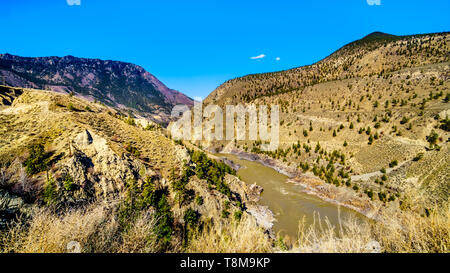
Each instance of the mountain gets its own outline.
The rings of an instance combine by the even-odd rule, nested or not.
[[[254,74],[229,80],[217,88],[205,99],[205,103],[214,103],[221,104],[245,101],[249,102],[259,97],[272,96],[290,92],[294,94],[300,92],[307,87],[322,83],[353,78],[362,78],[377,75],[383,75],[408,68],[419,67],[429,64],[446,62],[450,60],[448,39],[449,33],[439,33],[403,36],[397,36],[378,32],[374,32],[359,40],[349,43],[319,62],[309,65],[278,72]]]
[[[190,142],[173,140],[165,129],[139,117],[126,116],[112,99],[115,108],[85,98],[104,89],[87,89],[87,95],[72,96],[66,92],[0,86],[0,252],[67,252],[75,242],[81,252],[285,252],[447,252],[450,247],[449,203],[450,175],[450,66],[449,57],[450,33],[407,36],[395,36],[379,33],[373,33],[342,48],[316,64],[279,72],[253,75],[230,80],[212,93],[205,103],[279,104],[280,108],[280,145],[276,151],[261,151],[261,141],[243,140]],[[338,208],[339,227],[335,227],[319,215],[311,227],[299,222],[298,238],[289,239],[271,231],[272,213],[258,202],[263,189],[256,184],[247,184],[240,180],[233,169],[214,156],[203,152],[202,147],[264,164],[287,176],[298,193],[286,192],[282,183],[272,188],[292,199],[306,193],[360,212],[374,220],[366,224],[355,219],[345,219]],[[46,84],[25,77],[46,70],[31,68],[10,73],[13,66],[9,60],[10,68],[2,71],[11,80],[34,86]],[[130,66],[122,72],[102,72],[104,82],[118,85],[117,74],[127,85],[137,81]],[[153,103],[170,104],[170,96],[155,89],[148,90]],[[307,212],[311,210],[300,205],[287,208],[286,213],[296,209]],[[88,75],[71,84],[85,85]],[[69,64],[66,69],[73,78],[78,77]],[[42,76],[44,82],[51,82],[48,77]],[[238,168],[230,159],[226,163]]]
[[[270,249],[271,239],[260,226],[261,212],[266,210],[256,203],[261,191],[260,187],[248,186],[237,178],[234,171],[223,163],[207,157],[205,153],[191,146],[176,142],[166,136],[165,128],[149,123],[145,118],[130,118],[113,108],[77,97],[51,91],[0,86],[0,252],[66,252],[69,241],[76,241],[81,244],[83,252],[148,252],[211,251],[208,245],[200,242],[208,238],[213,241],[216,235],[207,232],[228,232],[233,241],[242,242],[246,237],[249,243],[226,246],[241,253],[251,245],[255,250]],[[24,238],[37,238],[44,240],[25,243]],[[237,214],[243,225],[231,225],[237,220]],[[13,231],[21,230],[20,237],[14,237]],[[11,230],[10,236],[4,237],[6,230]],[[36,228],[42,224],[46,225],[44,229]],[[14,221],[17,217],[25,222]]]
[[[450,184],[450,32],[404,36],[397,36],[376,32],[344,46],[324,59],[314,64],[278,72],[249,75],[227,81],[216,89],[204,100],[204,104],[232,105],[239,104],[278,105],[280,109],[279,147],[276,151],[266,152],[261,149],[261,141],[245,140],[202,142],[201,146],[224,153],[246,154],[253,159],[272,164],[277,170],[293,173],[292,180],[307,188],[309,192],[326,199],[332,199],[363,212],[370,206],[389,209],[407,209],[423,214],[432,208],[447,213]]]
[[[39,89],[53,90],[58,92],[69,93],[73,92],[75,95],[87,98],[91,100],[96,100],[111,106],[131,109],[138,114],[148,117],[160,122],[167,122],[172,107],[177,104],[193,105],[193,100],[181,93],[166,86],[154,76],[141,67],[134,64],[116,61],[95,59],[77,58],[72,56],[58,57],[41,57],[33,58],[16,56],[8,54],[0,54],[0,75],[4,77],[6,85],[18,87],[27,87]]]

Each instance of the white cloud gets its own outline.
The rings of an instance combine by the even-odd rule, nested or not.
[[[260,54],[260,55],[253,57],[249,58],[252,59],[261,59],[266,57],[266,55],[264,54]]]
[[[81,5],[81,0],[66,0],[67,4],[71,6],[75,5],[79,5],[77,6]]]
[[[368,5],[373,6],[373,5],[377,5],[377,6],[381,5],[381,0],[366,0]]]
[[[276,61],[280,61],[280,57],[276,57],[275,59]]]

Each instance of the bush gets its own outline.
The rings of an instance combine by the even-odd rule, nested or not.
[[[191,208],[188,208],[184,213],[184,220],[186,227],[195,228],[198,224],[200,216],[199,213]]]
[[[405,117],[404,116],[400,122],[400,124],[403,124],[401,125],[405,124],[409,122],[409,119]]]
[[[43,199],[46,204],[49,205],[56,203],[57,196],[58,196],[56,184],[52,176],[50,174],[49,176],[46,183],[44,187],[43,195]]]
[[[41,144],[37,144],[32,146],[29,148],[29,156],[27,159],[24,163],[25,168],[28,175],[33,175],[40,172],[45,171],[47,167],[47,156],[45,152],[44,151],[44,146]]]
[[[197,195],[195,198],[195,203],[200,206],[203,205],[204,201],[202,196]]]
[[[433,130],[430,134],[430,135],[426,137],[426,138],[430,145],[430,148],[433,148],[437,143],[437,141],[439,138],[438,134]]]
[[[173,222],[173,214],[170,206],[167,200],[167,196],[163,194],[158,202],[156,209],[156,217],[157,221],[155,229],[156,230],[157,238],[166,246],[170,244],[171,238],[173,232],[172,228]]]
[[[134,157],[139,158],[141,154],[139,150],[130,143],[127,143],[125,146],[125,150],[134,156]]]
[[[389,163],[389,167],[392,168],[398,165],[398,161],[396,160],[394,160]]]
[[[221,213],[221,217],[224,218],[228,218],[230,213],[231,212],[226,211],[228,210],[223,209]]]
[[[418,153],[413,159],[413,161],[418,161],[422,159],[424,154],[422,153]]]
[[[130,117],[129,116],[126,120],[126,123],[132,126],[135,126],[136,124],[134,119]]]
[[[382,192],[379,192],[378,195],[380,201],[385,202],[386,202],[386,193]]]
[[[72,111],[76,111],[77,110],[72,103],[69,103],[67,106],[68,110]]]
[[[137,182],[133,179],[129,179],[126,184],[127,188],[126,197],[120,205],[118,213],[119,222],[123,230],[128,231],[133,226],[135,222],[140,216],[142,212],[146,211],[149,207],[153,207],[155,210],[155,216],[156,222],[154,227],[154,231],[156,238],[159,242],[161,247],[165,250],[170,244],[173,231],[173,213],[167,199],[167,189],[155,190],[155,188],[151,178],[147,177],[142,190],[137,186]]]
[[[371,199],[373,199],[373,195],[374,195],[372,190],[367,190],[369,191],[366,191],[367,196]]]
[[[305,138],[306,137],[308,136],[308,131],[307,130],[303,130],[303,134]]]
[[[64,184],[64,188],[66,191],[70,191],[74,190],[74,181],[70,174],[67,174],[65,177]]]
[[[225,195],[229,197],[231,196],[231,191],[226,183],[225,184],[224,178],[227,173],[234,175],[236,174],[236,171],[224,163],[209,159],[204,152],[198,151],[190,151],[192,161],[196,164],[194,171],[198,178],[207,180],[209,186],[214,185],[218,191]]]
[[[240,220],[242,217],[243,212],[240,210],[236,210],[238,211],[235,211],[233,216],[234,220],[239,221],[240,221]]]

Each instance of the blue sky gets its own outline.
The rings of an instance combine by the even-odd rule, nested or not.
[[[194,0],[174,1],[128,0],[124,1],[82,0],[0,0],[0,53],[8,53],[25,56],[71,56],[117,60],[135,63],[142,66],[170,87],[181,91],[192,97],[199,96],[204,98],[219,85],[228,79],[253,73],[276,71],[313,63],[325,57],[343,45],[375,31],[381,31],[398,35],[450,31],[449,0],[333,0],[311,0],[307,1],[297,0],[256,1],[244,0]],[[68,2],[77,2],[81,5],[69,5]],[[250,59],[261,55],[265,58]]]

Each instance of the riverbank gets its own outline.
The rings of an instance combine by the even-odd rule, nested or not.
[[[265,166],[273,169],[279,173],[288,176],[287,183],[293,183],[302,187],[302,192],[319,198],[327,202],[353,210],[371,219],[376,219],[381,205],[374,204],[368,197],[351,189],[344,187],[338,187],[328,184],[311,174],[301,172],[298,168],[291,166],[262,154],[255,154],[233,148],[227,147],[219,153],[234,155],[245,160],[257,162]]]

